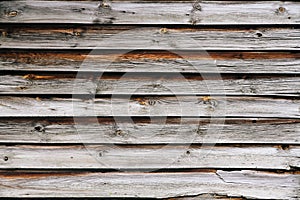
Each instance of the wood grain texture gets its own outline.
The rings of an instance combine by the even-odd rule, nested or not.
[[[46,74],[40,75],[39,73],[22,75],[0,75],[0,93],[5,94],[88,94],[92,93],[97,94],[116,94],[155,95],[175,95],[186,94],[204,95],[208,94],[213,95],[217,94],[238,95],[279,95],[288,94],[298,96],[300,95],[300,76],[293,75],[289,77],[264,75],[266,76],[252,75],[240,75],[236,76],[220,75],[186,75],[179,73],[161,73],[145,73],[141,74],[131,73],[126,73],[120,76],[113,75],[81,74],[76,76],[73,74]]]
[[[157,27],[126,26],[110,25],[105,26],[97,25],[92,26],[76,25],[41,25],[37,27],[26,26],[22,25],[7,25],[0,28],[0,48],[7,48],[32,49],[125,49],[123,51],[141,49],[165,49],[178,50],[186,49],[201,52],[207,50],[282,50],[300,50],[300,44],[299,39],[300,35],[300,31],[299,27],[286,27],[286,28],[262,26],[254,27],[237,27],[223,26],[219,28],[192,26],[177,26],[173,27],[168,25]]]
[[[299,12],[300,8],[299,2],[291,1],[287,1],[283,3],[276,1],[249,1],[246,3],[239,1],[204,1],[199,4],[193,4],[193,2],[178,2],[166,3],[162,2],[158,3],[144,2],[114,2],[109,6],[98,7],[98,2],[80,1],[71,1],[73,2],[62,1],[2,1],[0,5],[0,22],[21,23],[19,22],[32,23],[87,23],[91,24],[95,23],[106,24],[299,24],[300,20]]]
[[[62,198],[142,199],[187,200],[213,199],[236,200],[255,199],[296,200],[300,198],[300,97],[300,41],[300,1],[208,1],[180,0],[120,0],[102,4],[93,0],[39,1],[26,0],[22,1],[0,1],[0,198]]]
[[[0,121],[0,143],[13,144],[31,143],[32,144],[62,144],[67,143],[78,144],[82,143],[89,144],[93,143],[118,144],[181,144],[186,142],[197,143],[240,144],[295,144],[300,145],[300,139],[299,135],[300,125],[300,120],[278,119],[261,119],[257,118],[249,119],[228,119],[224,120],[220,119],[188,119],[152,118],[151,120],[118,118],[120,119],[102,118],[97,119],[93,118],[79,118],[75,119],[69,118],[39,118],[35,119],[29,118],[2,119]]]
[[[210,51],[206,53],[190,51],[176,51],[177,54],[166,51],[133,51],[124,53],[119,51],[91,53],[90,50],[74,51],[60,51],[30,50],[19,50],[5,49],[0,52],[0,70],[15,72],[27,71],[28,73],[33,72],[67,72],[71,73],[78,72],[91,72],[95,73],[114,72],[152,72],[197,73],[226,73],[239,74],[243,73],[260,74],[300,74],[300,53],[284,52],[244,52],[240,51],[226,52],[222,52]]]
[[[0,151],[3,158],[0,161],[0,168],[5,169],[13,168],[16,169],[77,169],[140,169],[138,170],[157,169],[210,168],[223,169],[227,168],[232,169],[278,169],[287,170],[300,167],[300,150],[299,146],[289,146],[288,150],[280,147],[238,147],[230,146],[214,147],[210,145],[200,146],[192,146],[188,143],[184,145],[153,145],[141,146],[131,145],[127,146],[109,145],[100,145],[52,146],[26,145],[6,146],[4,145],[0,146]]]
[[[10,97],[0,96],[1,117],[50,117],[90,116],[163,116],[200,117],[269,117],[292,118],[300,118],[299,107],[299,100],[295,99],[272,98],[262,97],[209,97],[187,96],[165,97],[136,97],[130,99],[131,96],[107,98],[106,97],[94,99],[90,96],[85,95],[80,98],[44,98]]]
[[[215,195],[224,195],[229,197],[240,197],[248,199],[275,199],[296,200],[299,196],[298,188],[299,188],[299,174],[276,174],[252,171],[247,170],[230,172],[219,170],[215,172],[174,173],[97,173],[61,173],[29,173],[23,172],[9,173],[5,171],[1,173],[1,196],[8,197],[67,197],[71,196],[78,197],[117,197],[162,198],[187,197],[200,196],[195,199],[210,199]]]

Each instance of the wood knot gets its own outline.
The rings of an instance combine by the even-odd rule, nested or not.
[[[139,101],[137,102],[141,105],[145,105],[143,106],[147,105],[152,106],[157,105],[155,104],[159,101],[155,98],[147,98],[149,99],[143,98],[137,98],[134,100]]]
[[[202,8],[199,1],[196,1],[193,5],[192,13],[194,11],[202,11]]]
[[[123,132],[116,123],[115,125],[114,123],[113,128],[113,133],[115,136],[119,136],[123,135]]]
[[[11,17],[16,17],[18,15],[18,11],[14,10],[10,10],[12,11],[8,11],[6,14],[6,16]]]
[[[152,98],[147,100],[148,105],[153,106],[155,105],[157,101],[155,101],[157,100]]]
[[[98,8],[109,9],[111,9],[111,7],[109,3],[105,1],[103,1],[101,0],[98,6]]]
[[[99,151],[98,155],[99,157],[103,157],[105,154],[106,153],[108,152],[105,150],[101,150],[103,151]]]
[[[290,145],[286,144],[282,144],[281,146],[280,144],[278,148],[281,150],[282,150],[286,151],[290,149]]]
[[[82,35],[81,34],[80,32],[73,32],[73,35],[78,37]]]
[[[161,28],[159,31],[160,34],[164,34],[168,33],[168,29],[166,28]]]
[[[1,35],[2,35],[3,38],[7,37],[7,32],[3,31]]]
[[[196,0],[196,2],[192,5],[192,9],[190,15],[189,13],[190,18],[189,22],[193,25],[195,25],[199,22],[201,21],[201,16],[200,12],[202,11],[202,8],[200,4],[200,0]]]
[[[38,124],[34,126],[34,130],[38,132],[45,132],[45,127],[43,125],[39,124]]]
[[[218,101],[214,98],[213,98],[210,96],[204,96],[200,98],[198,102],[199,103],[206,104],[204,105],[209,105],[210,108],[213,109],[217,107],[218,105]]]
[[[282,7],[279,7],[276,11],[277,14],[282,14],[286,12],[286,8]]]

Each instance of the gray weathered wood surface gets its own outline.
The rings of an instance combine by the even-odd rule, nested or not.
[[[212,95],[216,94],[239,95],[279,95],[288,94],[298,96],[300,95],[300,76],[291,75],[290,77],[281,76],[277,77],[267,75],[261,77],[253,75],[224,76],[194,75],[185,76],[179,73],[167,74],[162,73],[144,74],[127,73],[120,76],[109,75],[105,77],[100,74],[96,74],[78,75],[77,79],[75,75],[62,74],[54,75],[48,74],[44,75],[34,74],[27,74],[22,76],[18,75],[0,75],[0,93],[5,94],[91,94],[116,94],[155,95],[173,95],[188,94],[203,95],[208,94]]]
[[[120,0],[102,4],[95,0],[79,1],[38,1],[28,0],[24,1],[0,1],[0,198],[10,197],[19,199],[28,198],[86,198],[91,197],[114,200],[119,199],[147,199],[182,200],[216,199],[233,200],[258,199],[295,200],[300,198],[300,76],[300,1],[209,1],[179,0]]]
[[[0,28],[0,47],[5,48],[10,48],[31,49],[35,48],[44,49],[62,49],[66,48],[71,49],[122,49],[126,50],[147,49],[169,49],[178,50],[187,49],[200,51],[211,50],[299,50],[300,48],[300,29],[296,27],[279,28],[269,27],[227,28],[184,27],[180,28],[152,27],[126,26],[72,26],[68,25],[62,26],[49,25],[40,27],[23,27],[8,25]]]
[[[116,96],[111,98],[107,97],[95,98],[86,99],[86,95],[79,95],[85,99],[73,98],[39,98],[0,96],[1,117],[61,117],[68,116],[66,117],[99,116],[156,116],[205,117],[261,117],[300,118],[299,104],[300,100],[296,99],[275,98],[261,97],[209,97],[212,101],[203,101],[206,97],[193,96],[159,97],[138,97],[130,99],[131,95],[123,97]]]
[[[50,146],[28,145],[6,146],[0,146],[0,152],[3,158],[0,161],[0,168],[5,169],[13,168],[20,169],[93,169],[166,169],[200,168],[217,169],[242,169],[276,169],[287,170],[300,167],[300,157],[299,159],[300,150],[299,146],[289,146],[288,149],[280,147],[260,146],[251,147],[217,146],[213,147],[209,146],[191,146],[187,142],[192,141],[192,137],[186,138],[186,145],[156,145],[138,146],[134,145],[124,146],[120,146],[111,144],[107,145],[102,145]]]
[[[93,143],[118,144],[179,144],[187,142],[192,143],[245,144],[291,144],[300,145],[300,139],[299,133],[300,129],[300,120],[284,119],[263,119],[259,118],[247,119],[198,119],[194,118],[179,119],[153,118],[151,121],[143,119],[124,119],[120,118],[116,123],[114,119],[104,118],[94,119],[96,118],[77,118],[75,121],[71,118],[39,118],[35,119],[29,118],[17,118],[11,119],[0,118],[0,143],[10,144],[20,144],[24,143],[37,144],[61,144],[65,143],[78,144],[82,143],[89,144]]]
[[[71,172],[14,172],[8,173],[5,171],[1,171],[0,179],[1,196],[8,197],[55,197],[59,196],[64,197],[74,196],[81,197],[124,197],[155,198],[188,197],[199,196],[194,199],[213,199],[214,195],[226,196],[230,199],[236,197],[240,197],[250,199],[274,199],[297,200],[298,194],[299,174],[277,174],[246,170],[229,172],[227,171],[218,170],[210,172],[176,173],[121,173]]]
[[[83,1],[35,1],[30,0],[26,1],[2,1],[0,4],[0,22],[21,23],[78,23],[101,24],[299,24],[300,22],[300,3],[296,1],[285,1],[284,3],[279,1],[249,1],[246,3],[242,1],[204,1],[195,5],[194,1],[186,2],[163,2],[155,3],[151,2],[121,1],[113,2],[108,8],[104,7],[99,8],[97,2]]]

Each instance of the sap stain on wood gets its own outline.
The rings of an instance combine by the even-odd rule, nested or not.
[[[60,71],[67,72],[76,72],[80,71],[91,72],[155,72],[200,73],[213,73],[217,71],[220,73],[238,73],[291,74],[300,74],[300,54],[295,52],[252,52],[234,51],[226,52],[210,51],[206,54],[195,51],[183,51],[177,50],[177,54],[167,51],[155,51],[151,50],[137,51],[132,51],[125,53],[118,51],[103,51],[89,55],[90,50],[72,51],[64,50],[60,51],[50,50],[16,50],[11,49],[0,52],[0,64],[1,70],[14,71],[33,71],[56,72]]]

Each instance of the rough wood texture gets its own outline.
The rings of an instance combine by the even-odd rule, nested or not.
[[[92,98],[88,99],[84,94],[83,99],[72,98],[52,98],[48,99],[44,98],[10,97],[0,96],[1,117],[41,117],[86,116],[173,116],[183,116],[187,117],[191,116],[212,117],[269,117],[292,118],[300,118],[299,107],[300,100],[294,99],[273,98],[261,97],[209,97],[187,96],[165,97],[138,97],[130,99],[125,97],[99,98]]]
[[[291,75],[291,77],[266,75],[262,76],[256,75],[239,75],[235,76],[229,75],[202,75],[190,74],[186,75],[179,73],[150,73],[144,74],[128,73],[121,75],[115,75],[113,74],[104,76],[95,74],[76,75],[72,74],[37,74],[15,75],[0,75],[0,93],[5,94],[88,94],[92,93],[97,94],[116,94],[155,95],[173,95],[186,94],[204,95],[208,94],[212,95],[216,94],[239,95],[279,95],[288,94],[298,96],[300,95],[300,76]]]
[[[255,199],[300,200],[300,89],[300,1],[208,1],[180,0],[120,0],[110,3],[91,0],[41,1],[26,0],[22,1],[0,1],[0,190],[0,198],[45,198],[52,197],[118,199],[141,199],[188,200],[213,199],[236,200]]]
[[[264,26],[254,27],[235,27],[235,28],[224,26],[220,28],[208,27],[195,27],[191,26],[185,27],[168,27],[170,26],[154,27],[124,26],[101,26],[97,25],[93,26],[73,25],[55,25],[55,24],[36,27],[9,25],[0,28],[0,47],[5,48],[38,49],[62,49],[66,48],[73,49],[93,49],[96,47],[99,49],[123,49],[127,50],[146,49],[173,49],[177,50],[188,49],[201,51],[210,50],[300,50],[300,44],[299,39],[300,35],[300,27],[274,28]],[[244,10],[249,10],[249,7]]]
[[[71,196],[78,197],[126,197],[155,198],[186,197],[200,196],[195,199],[202,199],[201,195],[206,195],[203,199],[211,199],[210,197],[216,195],[224,195],[229,197],[240,197],[252,199],[272,199],[297,200],[299,196],[298,186],[299,182],[299,174],[277,174],[260,172],[243,170],[244,171],[234,171],[230,172],[219,170],[214,172],[175,173],[85,173],[65,173],[61,172],[43,173],[31,173],[21,172],[9,173],[3,170],[0,175],[1,185],[1,196],[8,197],[67,197]]]
[[[245,3],[242,1],[205,1],[194,4],[194,1],[186,2],[173,2],[169,3],[159,2],[154,3],[148,2],[122,2],[124,1],[114,2],[108,6],[98,6],[98,2],[82,1],[74,1],[70,2],[66,1],[2,1],[0,4],[0,22],[10,22],[14,23],[18,22],[33,23],[62,23],[117,24],[299,24],[300,22],[300,3],[295,1],[287,1],[283,3],[276,1],[249,1]]]
[[[115,122],[113,118],[79,118],[75,120],[71,118],[41,118],[33,119],[29,118],[2,119],[0,121],[0,143],[16,143],[20,144],[24,143],[39,144],[60,144],[67,143],[78,144],[83,143],[88,144],[95,143],[118,144],[165,144],[170,143],[175,144],[179,144],[187,142],[198,143],[241,144],[300,144],[299,129],[300,131],[300,120],[282,119],[228,119],[224,120],[218,119],[175,119],[170,118],[134,119],[130,124],[130,120],[121,118]]]
[[[228,73],[277,74],[300,74],[300,53],[282,52],[215,52],[210,51],[206,53],[189,51],[176,51],[177,55],[171,52],[165,51],[133,51],[123,54],[117,51],[107,52],[103,51],[102,54],[100,52],[89,55],[90,51],[67,51],[19,50],[4,49],[0,53],[0,70],[4,70],[13,72],[16,71],[38,71],[64,72],[77,72],[81,71],[98,73],[105,72],[166,72],[189,73]]]
[[[52,146],[25,145],[9,146],[0,146],[0,151],[3,159],[0,159],[0,168],[5,169],[13,168],[20,169],[57,169],[61,168],[66,169],[137,169],[141,170],[146,169],[171,169],[196,168],[247,169],[280,169],[287,170],[300,167],[300,150],[299,146],[289,146],[288,148],[276,147],[240,147],[228,146],[215,147],[208,145],[202,146],[191,146],[188,144],[182,146],[178,145],[158,145],[136,146],[137,145],[123,146],[113,145],[100,145]]]

